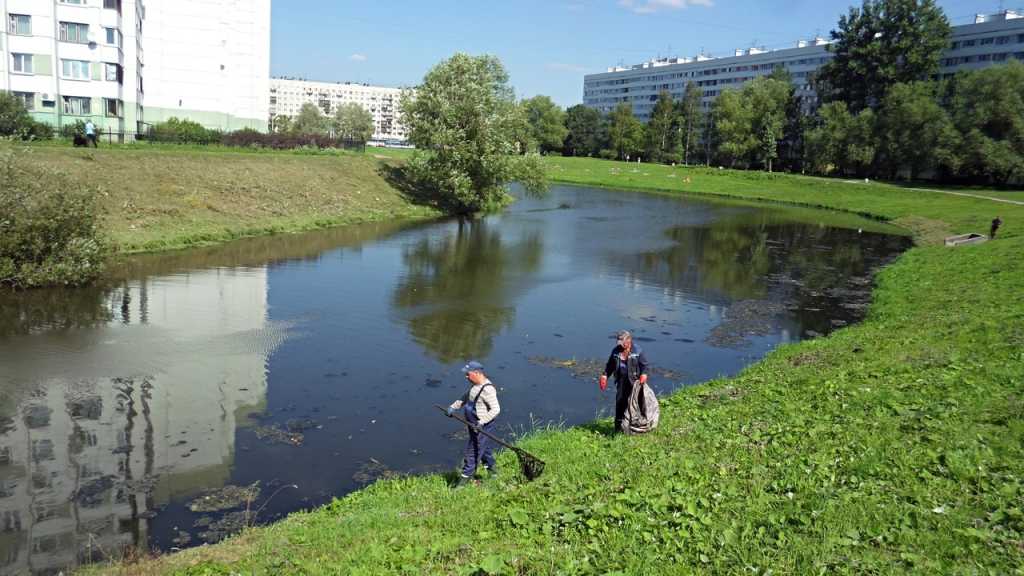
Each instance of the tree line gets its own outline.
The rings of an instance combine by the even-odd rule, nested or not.
[[[580,104],[563,110],[544,95],[521,102],[529,123],[529,144],[543,153],[665,163],[698,164],[831,175],[901,179],[929,178],[946,181],[1002,184],[1024,180],[1024,64],[1014,60],[977,71],[962,71],[950,78],[939,78],[939,58],[952,37],[949,22],[934,0],[866,0],[841,18],[828,46],[834,57],[810,78],[815,93],[797,92],[787,71],[780,67],[769,75],[753,79],[738,89],[725,89],[705,108],[703,89],[692,81],[678,100],[666,91],[659,94],[646,125],[635,118],[631,105],[623,101],[606,115]]]
[[[295,117],[279,115],[272,118],[270,124],[271,132],[279,134],[304,135],[329,135],[335,138],[364,144],[372,138],[374,131],[374,119],[370,112],[357,103],[346,103],[338,106],[333,115],[325,115],[318,106],[311,103],[304,103]]]

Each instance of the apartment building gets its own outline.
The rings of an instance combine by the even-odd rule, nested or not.
[[[142,54],[140,44],[143,16],[142,2],[135,0],[0,0],[0,12],[4,20],[0,38],[0,90],[10,91],[23,100],[35,119],[58,126],[91,119],[98,127],[119,131],[135,131],[142,120]]]
[[[631,103],[635,116],[642,120],[648,120],[661,91],[668,91],[675,98],[682,98],[688,83],[693,82],[703,91],[703,107],[709,107],[722,90],[737,88],[759,76],[771,74],[778,66],[788,70],[798,93],[811,103],[816,97],[810,81],[814,72],[834,56],[828,51],[828,42],[821,38],[797,42],[795,47],[773,50],[754,48],[736,50],[733,55],[726,57],[662,58],[627,67],[614,67],[603,73],[588,75],[584,77],[584,104],[606,114],[621,102]],[[1024,61],[1024,14],[1013,11],[1005,11],[992,15],[977,15],[973,24],[953,27],[951,44],[940,60],[940,75],[947,78],[960,70],[982,68],[1014,58]]]
[[[316,105],[326,115],[331,116],[342,104],[353,103],[358,104],[371,113],[374,119],[374,133],[372,140],[381,141],[406,142],[408,135],[407,130],[402,122],[400,105],[403,89],[352,83],[338,83],[318,82],[287,78],[273,78],[270,82],[269,98],[270,116],[295,117],[303,105],[309,103]]]
[[[270,58],[270,22],[271,0],[0,0],[3,27],[0,31],[0,90],[12,92],[23,100],[35,118],[58,127],[91,119],[102,131],[133,133],[174,116],[196,121],[208,127],[229,130],[241,128],[266,129]]]

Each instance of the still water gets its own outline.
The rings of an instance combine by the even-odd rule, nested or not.
[[[103,287],[0,295],[0,574],[52,573],[85,558],[133,544],[166,550],[221,539],[246,504],[229,511],[193,512],[195,499],[211,489],[259,483],[260,493],[248,506],[262,523],[350,492],[382,475],[450,470],[458,464],[462,446],[457,427],[431,407],[457,398],[465,387],[459,368],[469,358],[481,359],[501,393],[501,433],[512,437],[539,423],[579,424],[609,411],[613,394],[598,391],[593,367],[607,358],[616,329],[629,328],[656,368],[651,383],[659,393],[740,370],[778,345],[826,333],[863,316],[873,272],[909,246],[909,239],[875,222],[825,212],[556,186],[546,198],[521,200],[504,213],[477,220],[376,224],[308,234],[253,239],[215,248],[137,258],[123,264]]]

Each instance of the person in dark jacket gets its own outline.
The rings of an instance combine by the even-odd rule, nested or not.
[[[996,236],[998,230],[1002,223],[1001,219],[997,216],[996,218],[992,220],[990,230],[990,239],[994,239]]]
[[[617,342],[608,359],[604,372],[599,379],[600,390],[605,391],[607,387],[608,377],[614,375],[616,386],[615,417],[615,430],[621,430],[630,396],[635,384],[646,384],[648,377],[647,373],[648,363],[643,351],[638,347],[633,345],[631,333],[625,330],[621,330],[616,334]]]

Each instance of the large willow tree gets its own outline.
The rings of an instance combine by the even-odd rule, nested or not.
[[[529,127],[524,111],[517,103],[506,71],[498,58],[491,56],[474,56],[458,53],[429,71],[420,87],[402,99],[403,118],[409,129],[409,140],[417,149],[406,167],[417,186],[434,197],[438,204],[458,213],[470,213],[499,208],[508,201],[507,186],[514,181],[520,182],[529,193],[541,194],[547,187],[543,167],[537,154],[526,154],[525,142]]]

